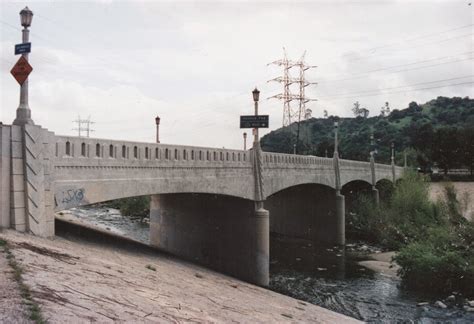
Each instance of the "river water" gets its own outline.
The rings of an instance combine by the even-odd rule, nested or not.
[[[336,247],[316,247],[307,242],[272,236],[271,240],[270,289],[370,323],[474,323],[474,313],[469,313],[457,306],[441,309],[433,306],[434,302],[446,296],[425,295],[400,289],[400,280],[383,274],[376,273],[357,264],[361,259],[361,255],[356,246],[362,246],[366,251],[375,249],[364,244],[352,244],[354,252],[341,251]],[[83,223],[148,244],[149,240],[149,224],[133,217],[123,217],[118,210],[109,208],[73,208],[60,216],[66,218],[74,218],[76,222]],[[420,302],[430,302],[424,306],[416,306]]]

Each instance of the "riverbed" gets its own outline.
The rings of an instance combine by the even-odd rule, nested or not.
[[[442,309],[432,306],[436,301],[446,297],[409,292],[400,287],[400,279],[391,275],[372,271],[358,263],[362,260],[367,260],[370,253],[381,252],[378,248],[359,242],[350,242],[344,251],[334,247],[314,246],[311,242],[290,239],[273,235],[271,239],[271,257],[270,268],[271,274],[270,289],[367,322],[380,323],[437,323],[441,322],[458,323],[474,323],[474,313],[468,313],[458,306]],[[149,240],[149,225],[138,218],[123,217],[118,210],[109,208],[74,208],[57,217],[89,225],[148,244]],[[429,303],[420,307],[416,305],[421,302]]]

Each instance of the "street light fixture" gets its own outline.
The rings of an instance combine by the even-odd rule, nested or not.
[[[258,102],[259,101],[259,97],[260,91],[256,88],[252,91],[253,97],[254,102]]]
[[[20,11],[21,23],[22,26],[26,28],[30,27],[31,25],[32,20],[33,16],[33,12],[26,6],[23,10]]]

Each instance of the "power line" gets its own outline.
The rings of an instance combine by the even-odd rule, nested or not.
[[[417,36],[412,38],[404,39],[391,43],[357,51],[359,53],[372,52],[382,48],[392,47],[398,45],[402,44],[405,42],[410,42],[416,40],[444,34],[449,32],[458,30],[474,26],[474,24],[470,24],[461,26],[433,33]],[[349,62],[361,60],[366,58],[367,56],[361,58],[357,58],[346,60]],[[378,55],[383,53],[379,52],[368,56],[370,57]],[[329,61],[335,63],[339,62],[339,60],[333,60]],[[446,39],[440,41],[442,42],[447,41],[453,39]],[[342,57],[346,54],[342,54],[338,57]],[[463,35],[460,37],[464,37],[467,35]],[[413,47],[409,48],[403,50],[405,50],[413,48]],[[454,38],[459,38],[458,36]],[[423,44],[423,46],[427,44]]]
[[[468,75],[470,76],[466,76],[453,78],[439,80],[426,82],[421,82],[408,85],[392,87],[385,88],[374,90],[359,91],[350,93],[329,95],[323,96],[320,98],[328,98],[344,96],[356,94],[375,92],[389,90],[403,88],[427,84],[430,84],[442,82],[451,81],[463,79],[470,78],[474,77],[474,75]]]
[[[411,38],[385,45],[383,45],[375,47],[365,50],[366,51],[373,51],[379,49],[388,47],[395,46],[403,42],[409,42],[420,39],[434,36],[438,36],[449,32],[466,28],[474,26],[474,24],[470,24],[466,25],[454,28],[439,32],[432,33]]]
[[[474,59],[474,57],[470,57],[470,58],[461,59],[452,61],[435,64],[429,65],[413,68],[405,69],[394,71],[387,72],[387,74],[390,74],[404,72],[422,69],[429,68],[437,66],[455,63],[466,61]],[[327,80],[326,82],[330,82],[343,81],[361,79],[365,78],[369,73],[365,73],[363,76],[348,78],[331,80]]]
[[[326,101],[332,101],[336,100],[347,99],[363,97],[367,97],[383,95],[399,93],[410,92],[414,92],[418,91],[434,89],[447,87],[463,85],[470,84],[474,84],[474,80],[469,82],[464,82],[452,84],[430,87],[415,89],[410,89],[397,91],[380,93],[361,95],[342,97],[335,98],[331,99],[327,99]],[[373,92],[377,91],[379,90],[373,90],[375,91]]]
[[[352,75],[356,76],[367,75],[367,74],[376,73],[382,71],[389,70],[395,68],[425,63],[452,58],[453,58],[453,55],[449,56],[447,56],[432,58],[414,62],[390,66],[367,71],[354,74]],[[347,80],[347,78],[344,78],[340,79],[331,79],[324,81],[326,82],[339,81],[343,80]],[[459,53],[454,56],[463,55],[474,53],[474,51],[468,51],[470,52]]]

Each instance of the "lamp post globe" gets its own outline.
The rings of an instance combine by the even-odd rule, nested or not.
[[[256,88],[252,91],[253,97],[254,102],[258,102],[259,101],[259,97],[260,91]]]
[[[33,16],[33,12],[26,6],[25,8],[20,11],[21,25],[26,28],[30,27],[31,25],[32,20]]]

